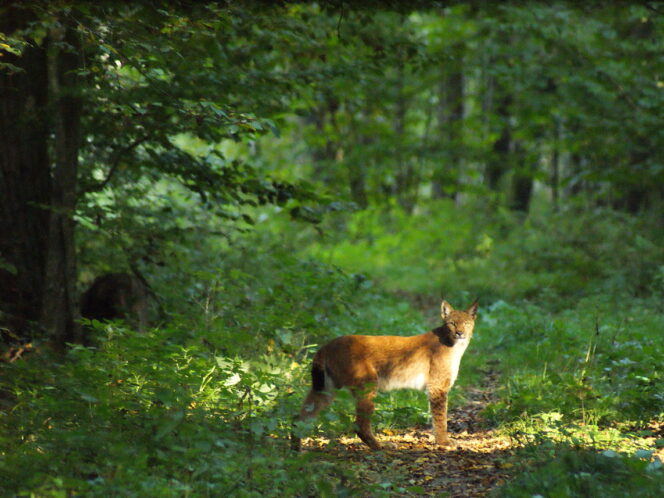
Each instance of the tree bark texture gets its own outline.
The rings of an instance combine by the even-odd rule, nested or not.
[[[57,347],[80,339],[75,291],[76,269],[74,254],[73,212],[76,200],[76,174],[79,145],[80,103],[74,71],[79,65],[79,53],[63,52],[63,42],[77,48],[75,32],[63,27],[59,32],[53,32],[38,46],[28,46],[20,56],[4,54],[4,59],[22,70],[15,72],[0,71],[0,261],[9,275],[12,285],[0,291],[0,306],[4,312],[18,318],[25,326],[16,333],[53,340]],[[0,20],[0,32],[11,33],[25,28],[35,19],[29,7],[14,6],[7,9]]]

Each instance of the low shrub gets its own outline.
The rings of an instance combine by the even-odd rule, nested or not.
[[[492,496],[507,497],[533,497],[537,496],[564,497],[632,497],[654,498],[660,496],[664,485],[664,470],[659,460],[651,461],[652,452],[641,450],[632,455],[619,454],[609,450],[601,452],[570,447],[565,445],[554,445],[549,443],[542,446],[530,447],[519,454],[521,471],[517,477],[494,492]],[[523,461],[528,461],[532,466],[523,471]]]

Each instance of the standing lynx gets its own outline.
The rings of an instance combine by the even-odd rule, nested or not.
[[[317,416],[319,412],[330,404],[334,396],[334,389],[349,387],[356,399],[356,431],[361,440],[374,450],[381,448],[372,431],[370,418],[374,410],[373,398],[378,390],[409,388],[427,391],[432,415],[436,444],[447,444],[449,440],[447,429],[447,411],[448,393],[456,380],[461,359],[472,336],[478,307],[477,299],[466,311],[454,310],[446,300],[441,305],[442,326],[423,334],[409,337],[353,335],[339,337],[320,348],[314,357],[311,371],[312,386],[295,421],[301,421]],[[294,449],[299,449],[300,441],[293,435],[292,442]]]

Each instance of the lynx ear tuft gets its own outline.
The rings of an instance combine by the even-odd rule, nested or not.
[[[467,311],[467,313],[471,315],[473,319],[475,319],[477,315],[478,310],[479,298],[477,298],[470,306]]]
[[[451,305],[445,300],[443,300],[441,304],[441,317],[442,317],[444,321],[449,315],[453,309]]]

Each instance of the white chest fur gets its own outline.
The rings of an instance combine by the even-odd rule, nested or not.
[[[468,345],[468,340],[458,342],[452,349],[452,352],[449,358],[450,364],[450,388],[453,386],[457,378],[460,365],[461,359]]]

